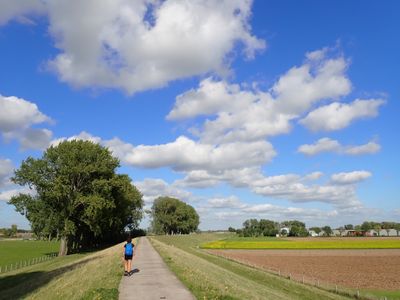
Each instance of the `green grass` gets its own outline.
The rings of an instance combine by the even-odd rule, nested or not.
[[[303,285],[239,263],[209,254],[199,248],[200,244],[220,238],[227,237],[223,235],[211,234],[197,234],[199,235],[179,236],[161,236],[152,238],[152,243],[170,268],[186,286],[190,289],[197,299],[348,299],[347,297],[328,292],[311,286]]]
[[[319,239],[311,240],[288,240],[276,238],[272,239],[258,238],[237,238],[235,237],[222,240],[218,240],[204,243],[200,246],[205,249],[396,249],[400,248],[400,239],[392,239],[388,240],[384,239],[362,239],[358,240],[354,239],[350,239],[318,240]]]
[[[371,295],[373,295],[381,299],[385,297],[389,300],[394,299],[400,299],[400,290],[394,291],[386,291],[370,290],[366,290],[367,293]]]
[[[52,260],[0,275],[0,300],[7,299],[106,299],[118,299],[118,288],[123,271],[122,261],[121,256],[123,243],[116,246],[92,253],[69,255],[65,257],[56,258]]]
[[[40,257],[46,255],[54,253],[58,253],[60,243],[58,242],[39,241],[17,240],[0,240],[0,266],[5,267],[3,266],[18,263],[22,261]]]

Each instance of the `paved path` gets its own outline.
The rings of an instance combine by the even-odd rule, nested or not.
[[[160,256],[155,250],[146,237],[142,237],[136,250],[136,255],[133,260],[133,269],[138,269],[138,272],[129,277],[124,276],[121,281],[119,288],[119,300],[134,299],[146,300],[149,299],[153,300],[157,299],[186,300],[196,299],[168,268]]]

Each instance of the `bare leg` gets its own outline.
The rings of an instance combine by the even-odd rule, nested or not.
[[[132,260],[128,260],[127,263],[127,271],[130,272],[131,270],[131,266]]]
[[[128,272],[128,268],[129,260],[124,260],[124,268],[125,272]]]

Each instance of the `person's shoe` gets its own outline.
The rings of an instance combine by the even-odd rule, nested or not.
[[[129,274],[126,270],[124,273],[124,276],[128,276]]]

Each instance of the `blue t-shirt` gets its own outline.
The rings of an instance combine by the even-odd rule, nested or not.
[[[124,245],[125,249],[125,255],[133,255],[134,245],[131,243],[127,243]]]

